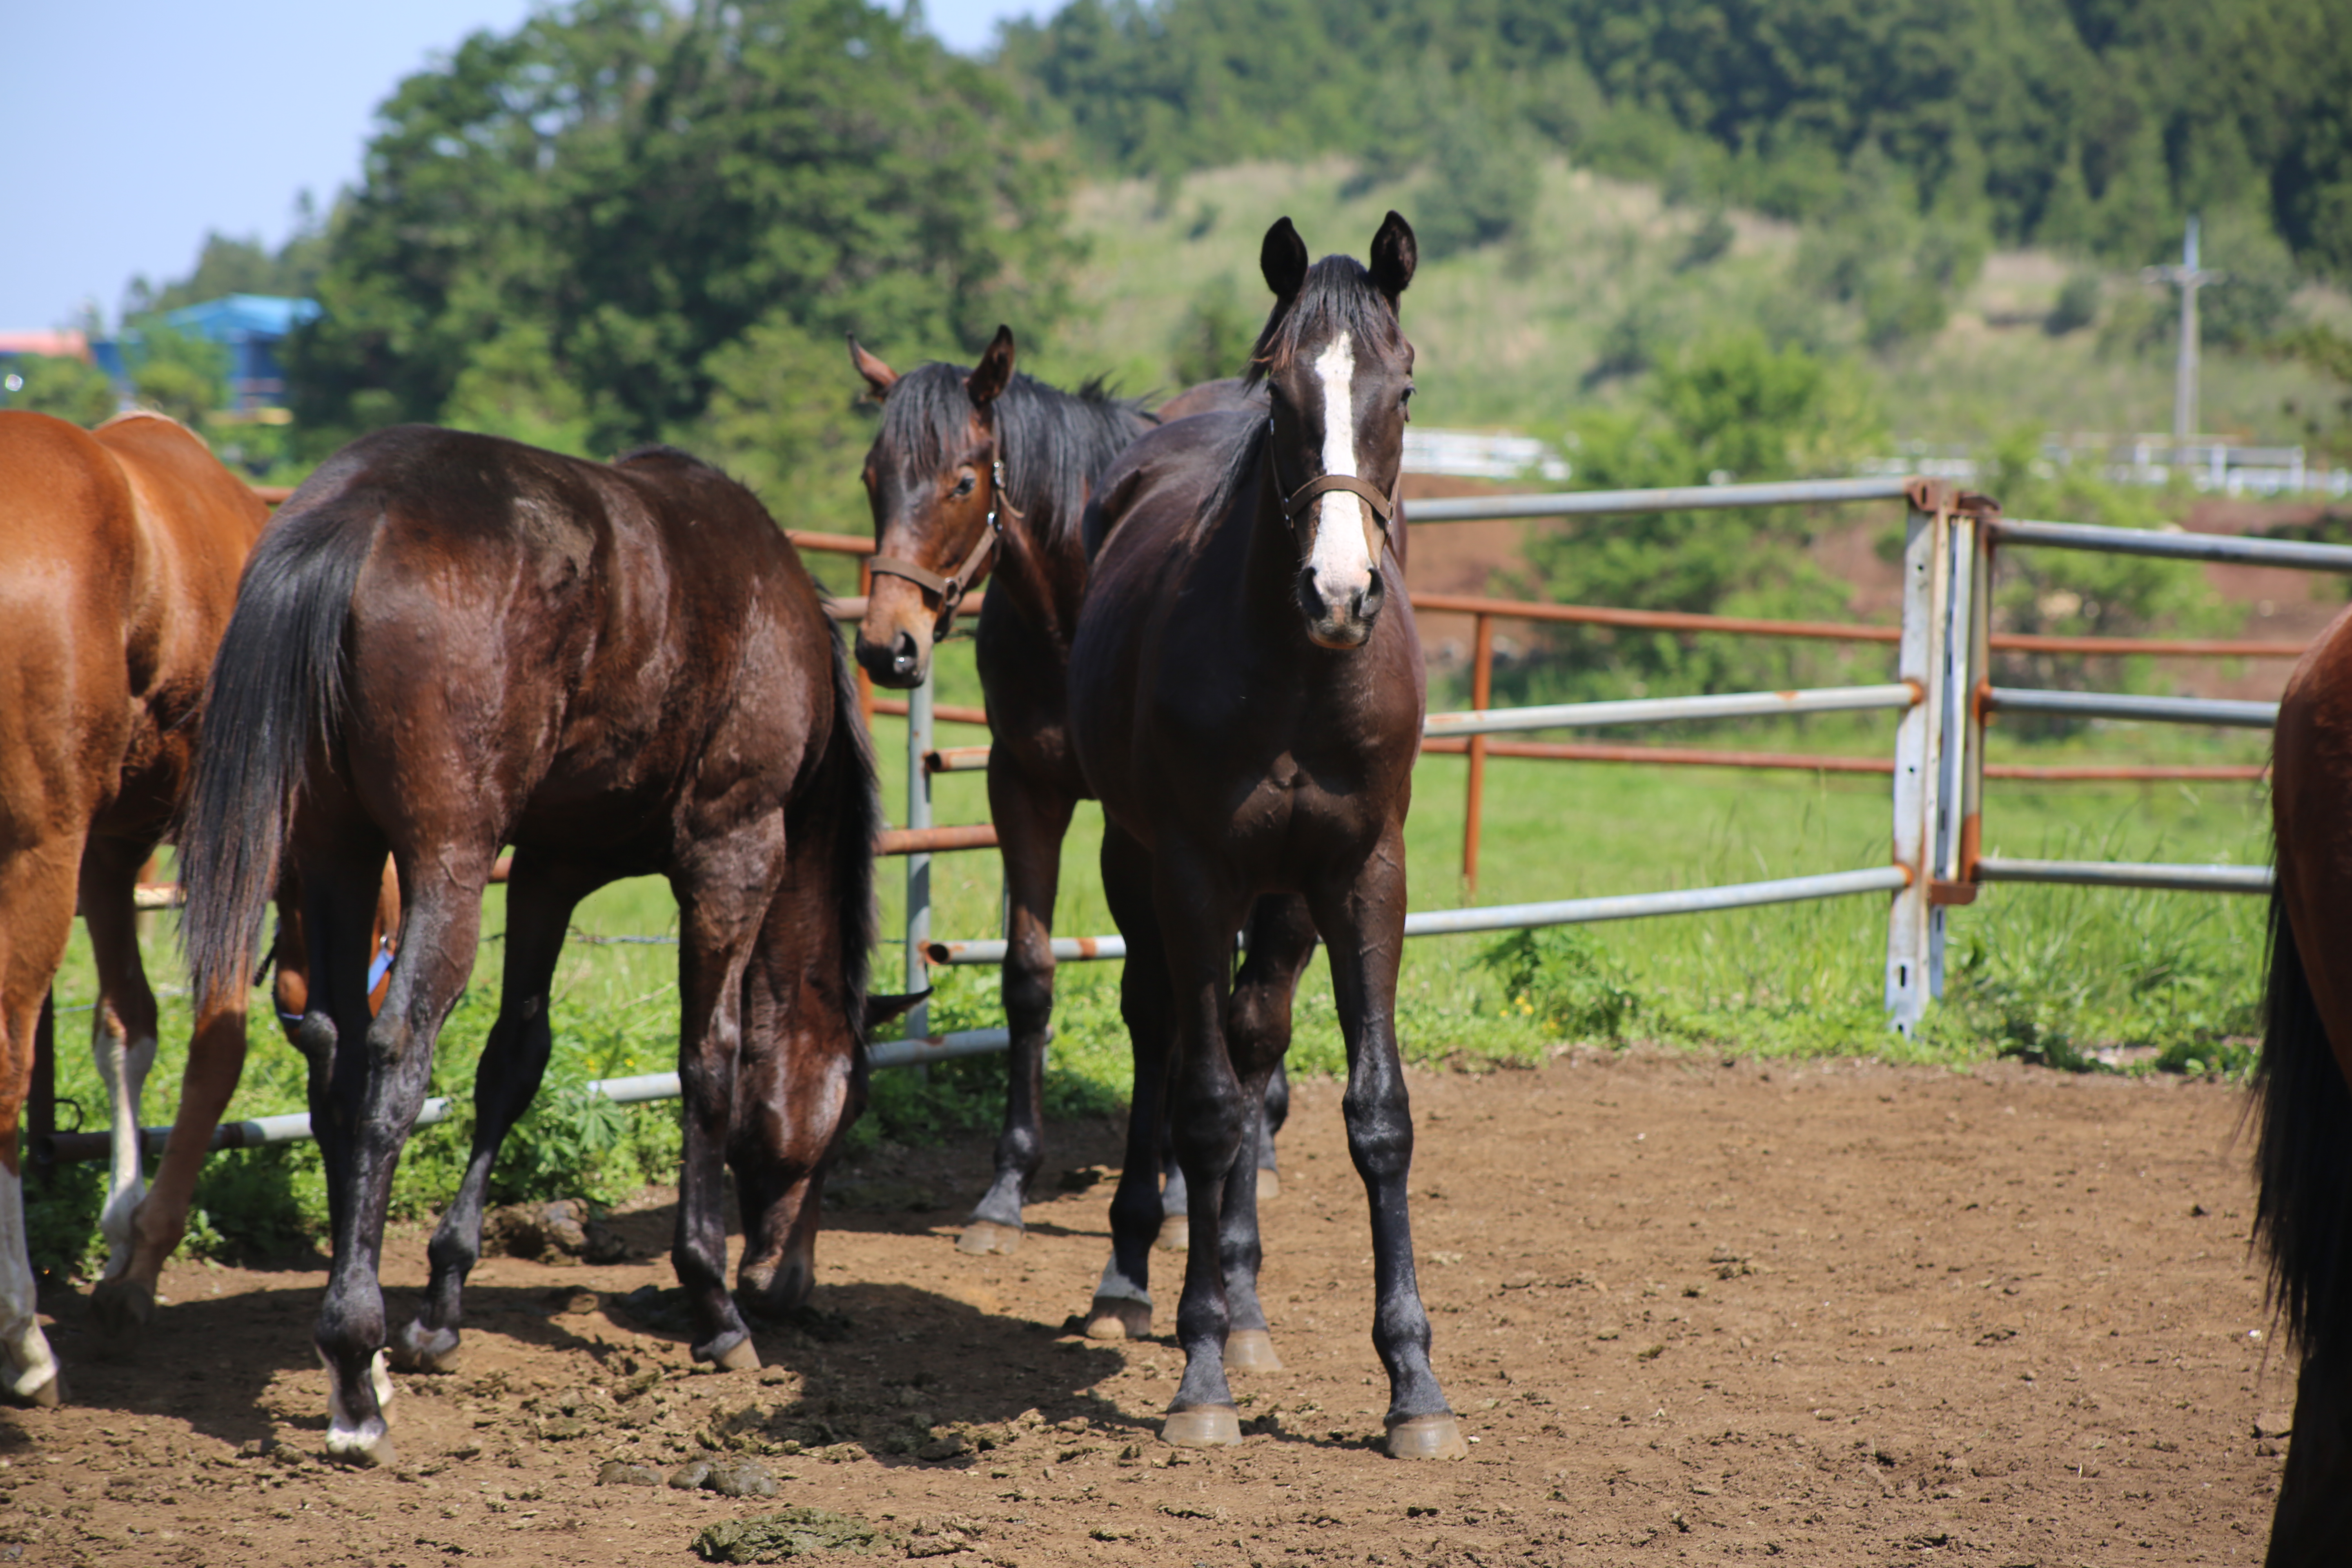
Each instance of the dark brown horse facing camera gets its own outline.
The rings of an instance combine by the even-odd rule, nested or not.
[[[876,683],[901,689],[919,684],[965,594],[992,571],[994,585],[980,610],[976,650],[992,734],[987,787],[1003,862],[1008,913],[1002,994],[1010,1033],[1006,1107],[992,1184],[971,1213],[958,1244],[970,1254],[1012,1253],[1023,1236],[1023,1205],[1043,1159],[1042,1077],[1055,986],[1051,936],[1063,842],[1077,802],[1091,795],[1068,745],[1066,709],[1069,649],[1087,578],[1080,518],[1096,479],[1154,417],[1091,383],[1070,394],[1016,373],[1014,336],[1003,327],[972,369],[930,362],[902,375],[852,341],[851,360],[882,405],[882,422],[863,469],[877,527],[873,587],[857,640],[857,658]],[[1249,390],[1230,380],[1191,389],[1166,407],[1163,417],[1241,404]],[[1179,1225],[1186,1201],[1181,1173],[1171,1167],[1163,1205]],[[1277,1079],[1270,1088],[1269,1120],[1278,1128],[1286,1088]]]
[[[2280,1567],[2341,1563],[2352,1544],[2352,610],[2346,611],[2308,647],[2288,680],[2275,728],[2272,783],[2277,883],[2273,899],[2265,1037],[2257,1073],[2259,1112],[2257,1233],[2270,1254],[2273,1294],[2301,1357],[2297,1395],[2267,1561]]]
[[[1088,511],[1087,538],[1099,548],[1071,657],[1071,733],[1079,761],[1105,808],[1105,888],[1129,949],[1122,1003],[1136,1057],[1129,1152],[1112,1214],[1114,1247],[1093,1314],[1148,1301],[1150,1140],[1165,1082],[1177,1154],[1192,1187],[1191,1243],[1176,1328],[1187,1362],[1162,1436],[1178,1446],[1225,1445],[1241,1439],[1226,1368],[1273,1361],[1259,1296],[1255,1162],[1239,1156],[1287,1030],[1292,993],[1319,933],[1327,943],[1349,1068],[1343,1106],[1350,1151],[1370,1201],[1375,1282],[1374,1343],[1391,1380],[1389,1448],[1397,1457],[1460,1456],[1465,1441],[1429,1363],[1430,1327],[1416,1283],[1406,1192],[1413,1134],[1393,1022],[1406,895],[1403,829],[1424,707],[1425,678],[1403,582],[1404,520],[1367,504],[1395,493],[1413,361],[1397,310],[1416,263],[1412,229],[1392,212],[1373,239],[1370,269],[1343,256],[1314,264],[1286,217],[1266,234],[1260,264],[1276,300],[1252,360],[1272,410],[1187,419],[1144,437],[1107,474]],[[1249,960],[1236,981],[1232,952],[1245,924]]]
[[[845,658],[804,567],[756,499],[705,464],[660,447],[596,465],[484,437],[406,426],[372,434],[331,458],[290,500],[256,547],[215,668],[184,831],[188,947],[199,1003],[244,992],[268,892],[284,861],[300,875],[313,981],[295,1038],[310,1061],[310,1110],[328,1173],[334,1255],[315,1338],[330,1373],[329,1452],[360,1461],[388,1462],[386,1346],[420,1370],[448,1370],[458,1353],[461,1285],[478,1255],[484,1187],[499,1144],[536,1093],[551,1048],[549,988],[572,908],[592,890],[624,876],[664,874],[679,900],[684,1154],[674,1260],[699,1327],[694,1355],[733,1368],[759,1363],[743,1316],[726,1289],[721,1162],[734,1169],[747,1241],[738,1278],[747,1304],[786,1309],[807,1295],[823,1176],[865,1096],[873,837],[878,818],[874,775]],[[471,975],[491,862],[510,843],[504,987],[476,1080],[477,1129],[464,1184],[431,1243],[432,1277],[421,1319],[391,1336],[376,1270],[392,1173],[426,1089],[436,1037]],[[367,931],[388,853],[406,899],[388,994],[370,1021]]]

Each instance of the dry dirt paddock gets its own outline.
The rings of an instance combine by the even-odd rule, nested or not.
[[[2250,1199],[2236,1089],[2211,1084],[2070,1077],[2000,1065],[1966,1075],[1853,1063],[1796,1066],[1634,1053],[1479,1077],[1416,1072],[1415,1232],[1441,1373],[1476,1444],[1467,1462],[1406,1467],[1373,1448],[1385,1396],[1370,1344],[1365,1206],[1345,1152],[1335,1083],[1302,1085],[1267,1225],[1266,1299],[1286,1370],[1235,1380],[1252,1435],[1235,1451],[1177,1454],[1154,1441],[1179,1357],[1166,1342],[1097,1344],[1064,1332],[1100,1269],[1108,1187],[1080,1185],[1117,1146],[1107,1126],[1060,1126],[1028,1243],[1014,1258],[968,1259],[950,1241],[987,1159],[985,1143],[868,1158],[822,1244],[819,1312],[761,1337],[762,1372],[698,1373],[667,1317],[666,1257],[599,1267],[486,1259],[469,1294],[468,1363],[455,1376],[400,1378],[397,1468],[353,1473],[320,1463],[324,1385],[306,1343],[322,1273],[174,1267],[155,1340],[139,1365],[95,1361],[82,1297],[57,1296],[55,1342],[73,1378],[68,1408],[0,1415],[0,1561],[130,1564],[688,1563],[704,1526],[793,1505],[874,1525],[883,1554],[1025,1565],[1723,1562],[2095,1565],[2258,1561],[2281,1460],[2256,1424],[2293,1404],[2247,1249]],[[752,1457],[778,1483],[773,1500],[597,1481],[611,1459],[671,1468],[710,1449]],[[396,1313],[424,1279],[424,1234],[398,1235],[383,1269]],[[642,1253],[664,1247],[669,1214],[655,1196],[620,1225]]]

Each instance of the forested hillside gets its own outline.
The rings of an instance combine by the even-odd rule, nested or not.
[[[2308,268],[2352,275],[2352,31],[2340,0],[1073,0],[1046,21],[1010,28],[1002,56],[1039,116],[1069,128],[1093,158],[1124,173],[1170,173],[1311,152],[1345,152],[1381,166],[1428,163],[1441,239],[1491,237],[1524,199],[1529,148],[1557,149],[1601,172],[1664,180],[1680,194],[1800,219],[1832,213],[1856,160],[1883,157],[1904,174],[1919,205],[1986,225],[1999,240],[2088,249],[2114,259],[2144,262],[2177,240],[2183,214],[2250,205],[2263,213]]]

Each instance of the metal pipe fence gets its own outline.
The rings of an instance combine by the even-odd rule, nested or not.
[[[1929,479],[1871,479],[1421,500],[1410,508],[1415,523],[1900,500],[1906,502],[1902,623],[1893,628],[1543,604],[1432,594],[1412,595],[1417,608],[1475,617],[1471,710],[1428,716],[1425,751],[1468,755],[1463,882],[1475,891],[1486,762],[1489,755],[1891,774],[1893,862],[1885,866],[1725,886],[1409,913],[1404,934],[1418,937],[1651,917],[1874,893],[1890,895],[1885,999],[1893,1026],[1909,1033],[1941,989],[1945,909],[1971,901],[1981,885],[2031,883],[2259,893],[2271,888],[2270,868],[2052,861],[1985,856],[1980,849],[1983,786],[1988,779],[2254,778],[2260,767],[1988,766],[1983,727],[1994,712],[2261,728],[2274,722],[2276,704],[1992,687],[1988,675],[1993,651],[2285,658],[2301,650],[2285,643],[1995,635],[1990,630],[1991,573],[2000,543],[2352,574],[2352,547],[2000,519],[1995,503]],[[1778,637],[1894,646],[1896,680],[1868,686],[1493,708],[1494,620],[1503,617],[1697,634]],[[902,700],[876,697],[860,676],[861,713],[908,719],[906,820],[882,834],[877,851],[906,858],[905,973],[909,990],[924,989],[929,966],[1002,963],[1006,942],[931,940],[930,855],[995,845],[992,825],[932,822],[932,776],[985,768],[986,746],[937,747],[937,723],[985,724],[983,710],[937,703],[929,679]],[[1607,746],[1490,740],[1507,733],[1829,711],[1892,711],[1898,715],[1891,759],[1821,757],[1654,746]],[[909,1013],[907,1037],[869,1047],[873,1068],[914,1065],[1006,1049],[1004,1028],[931,1035],[922,1006]],[[214,1148],[250,1147],[310,1136],[307,1115],[224,1123]],[[624,1104],[677,1096],[675,1073],[593,1081],[583,1088]],[[852,535],[790,532],[800,549],[860,557],[862,591],[873,542]],[[1061,963],[1124,958],[1121,936],[1054,938]],[[57,1159],[105,1157],[104,1133],[52,1134]],[[864,593],[833,602],[836,620],[863,616]],[[142,887],[140,908],[164,907],[177,889]],[[428,1100],[418,1124],[447,1119],[448,1100]],[[146,1129],[149,1152],[160,1150],[167,1129]]]

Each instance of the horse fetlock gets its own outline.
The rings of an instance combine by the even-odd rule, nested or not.
[[[434,1374],[452,1373],[458,1371],[464,1356],[460,1331],[454,1327],[428,1327],[420,1320],[413,1320],[403,1327],[388,1350],[391,1365],[403,1372]]]

